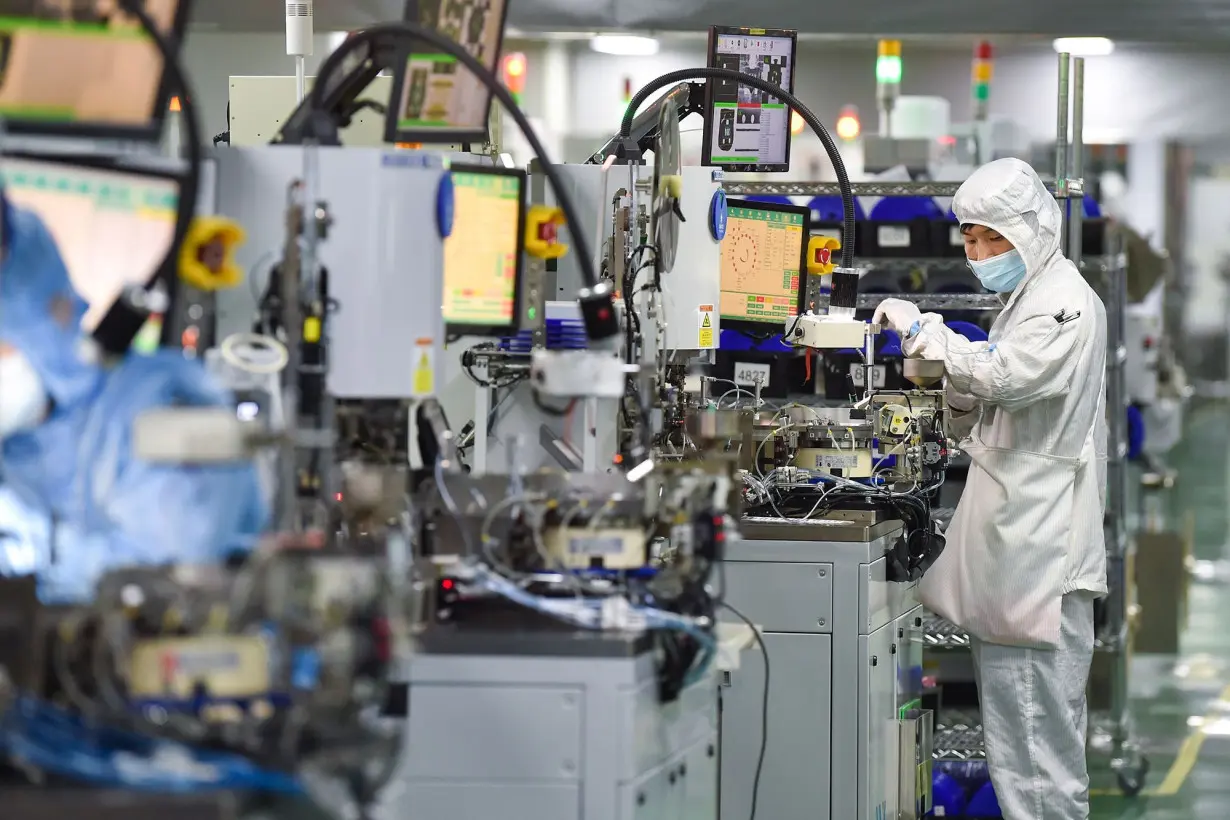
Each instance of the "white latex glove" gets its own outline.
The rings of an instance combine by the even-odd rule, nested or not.
[[[875,310],[873,323],[893,330],[901,334],[907,332],[915,322],[921,321],[922,315],[918,308],[912,303],[904,300],[890,298],[882,301]]]

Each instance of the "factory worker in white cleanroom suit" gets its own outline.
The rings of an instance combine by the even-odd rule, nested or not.
[[[1005,820],[1085,820],[1089,817],[1085,693],[1094,645],[1093,601],[1107,593],[1104,540],[1106,315],[1101,301],[1062,252],[1060,207],[1031,167],[1018,159],[1001,159],[979,168],[959,189],[951,205],[963,232],[970,266],[986,289],[998,293],[1004,305],[986,342],[972,342],[946,328],[937,314],[923,315],[909,302],[889,298],[879,305],[874,318],[902,333],[905,355],[945,362],[951,436],[962,439],[973,464],[947,536],[947,548],[919,585],[924,605],[970,632],[991,777]]]

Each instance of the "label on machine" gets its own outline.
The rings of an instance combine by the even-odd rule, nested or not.
[[[413,354],[413,393],[416,398],[430,397],[434,392],[434,350],[433,341],[427,337],[416,341],[416,349]]]
[[[715,347],[714,320],[714,306],[710,304],[698,306],[698,349],[711,349]]]
[[[872,388],[884,388],[886,383],[886,367],[882,365],[873,365],[872,370]],[[861,387],[865,386],[865,365],[857,364],[850,364],[850,371],[851,377],[853,384],[857,387]]]
[[[910,231],[908,227],[896,226],[880,226],[877,231],[877,241],[879,246],[889,248],[906,248],[910,246],[911,242]]]
[[[858,468],[859,456],[855,454],[844,455],[832,454],[821,454],[815,456],[815,468],[820,469],[835,469],[850,470]]]
[[[568,543],[569,552],[573,555],[600,556],[620,554],[624,548],[624,539],[620,536],[608,536],[597,535],[593,536],[574,536],[569,538]]]
[[[771,366],[767,364],[735,363],[733,381],[737,387],[754,387],[758,385],[765,387],[770,383]]]

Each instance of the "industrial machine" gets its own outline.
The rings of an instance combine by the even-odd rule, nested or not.
[[[921,611],[913,587],[941,553],[944,541],[932,519],[931,504],[943,481],[953,448],[946,436],[942,362],[906,359],[903,368],[911,387],[901,390],[878,389],[873,378],[876,327],[854,319],[840,306],[823,314],[800,310],[784,322],[783,340],[817,351],[862,350],[865,374],[861,399],[839,407],[788,404],[778,411],[752,410],[743,441],[744,514],[740,539],[730,546],[724,566],[726,600],[762,628],[774,692],[767,704],[761,701],[762,672],[750,665],[722,678],[722,812],[738,817],[752,808],[778,818],[849,817],[870,820],[886,817],[922,817],[930,811],[932,713],[921,709]],[[758,731],[774,739],[757,753]]]
[[[876,387],[872,327],[853,318],[858,277],[839,241],[809,238],[807,213],[726,200],[721,169],[681,167],[679,93],[662,99],[595,164],[511,169],[471,154],[338,145],[382,67],[394,70],[384,128],[397,141],[476,144],[494,137],[485,113],[495,93],[522,126],[526,121],[495,77],[506,3],[412,4],[419,27],[382,26],[357,34],[321,66],[319,84],[298,83],[299,108],[218,151],[216,211],[248,231],[236,265],[254,273],[250,286],[217,293],[216,348],[193,350],[236,395],[232,407],[165,407],[139,418],[132,433],[138,458],[167,466],[262,459],[274,495],[278,533],[223,567],[130,567],[107,573],[90,604],[50,613],[23,588],[40,651],[3,663],[11,685],[0,685],[0,732],[7,754],[39,770],[134,788],[307,794],[337,813],[369,810],[388,786],[422,820],[505,814],[577,820],[734,816],[756,808],[770,816],[915,817],[928,809],[928,716],[916,708],[913,585],[943,548],[928,507],[950,458],[935,363],[907,362],[914,389]],[[734,29],[714,31],[705,103],[712,130],[708,161],[732,169],[787,166],[795,34],[779,31],[755,46]],[[761,379],[733,380],[735,407],[727,411],[717,352],[724,329],[776,336],[794,359],[851,347],[864,353],[864,397],[843,407],[764,407]],[[93,780],[46,751],[85,735],[108,770]],[[729,634],[765,649],[763,678],[720,659]],[[828,313],[813,311],[817,276],[831,277]],[[853,200],[844,181],[842,238],[853,243]],[[797,708],[832,717],[824,727],[785,717]],[[781,766],[761,780],[768,731]],[[684,108],[699,105],[695,86],[688,85]]]

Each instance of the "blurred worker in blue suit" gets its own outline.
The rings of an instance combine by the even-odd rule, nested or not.
[[[87,306],[74,290],[55,242],[37,215],[6,203],[0,203],[3,215],[0,272],[0,575],[37,575],[41,599],[47,604],[89,600],[100,577],[111,568],[171,563],[211,563],[250,549],[266,524],[268,512],[255,469],[249,464],[195,466],[151,464],[133,457],[133,421],[144,411],[173,406],[221,406],[229,399],[197,363],[172,350],[149,356],[131,354],[109,366],[100,361],[79,326]]]

